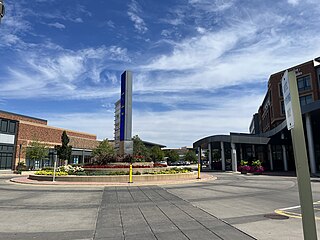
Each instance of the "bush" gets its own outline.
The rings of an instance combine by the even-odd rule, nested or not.
[[[53,171],[55,169],[52,167],[44,167],[40,170],[44,170],[47,171],[45,170]]]
[[[64,165],[66,166],[62,166],[58,167],[57,171],[60,172],[65,172],[70,175],[75,175],[79,172],[83,172],[84,170],[83,168],[78,166],[74,167],[70,165]]]
[[[35,174],[36,175],[49,175],[53,176],[54,172],[55,171],[47,170],[38,170],[40,171],[36,171]],[[58,172],[57,170],[56,175],[57,176],[65,176],[69,174],[66,172]]]

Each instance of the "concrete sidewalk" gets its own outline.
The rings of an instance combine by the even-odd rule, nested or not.
[[[102,200],[98,215],[94,236],[93,240],[125,240],[150,240],[154,239],[161,240],[166,240],[170,239],[177,240],[183,239],[200,240],[213,240],[217,239],[234,240],[250,240],[255,239],[247,234],[206,212],[196,207],[176,196],[157,186],[142,187],[113,187],[104,189]]]

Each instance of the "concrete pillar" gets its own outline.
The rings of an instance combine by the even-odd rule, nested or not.
[[[82,164],[84,164],[84,157],[85,155],[84,154],[85,150],[83,148],[82,153]]]
[[[284,145],[282,145],[283,160],[284,166],[284,171],[288,171],[288,165],[287,161],[286,146]]]
[[[268,151],[270,166],[270,170],[273,171],[274,170],[273,165],[273,164],[272,149],[270,143],[268,146]]]
[[[208,146],[208,154],[209,160],[208,158],[209,162],[209,167],[212,171],[212,150],[211,143],[209,143]]]
[[[220,142],[221,150],[221,155],[222,167],[222,171],[225,171],[226,170],[225,165],[225,155],[224,146],[224,142]]]
[[[252,157],[255,158],[256,156],[255,149],[255,145],[252,145]]]
[[[242,144],[238,145],[240,146],[240,160],[243,160],[243,151]]]
[[[314,149],[313,134],[312,130],[311,117],[309,113],[308,113],[305,115],[306,119],[306,128],[308,143],[309,161],[310,165],[311,173],[314,174],[317,172],[316,166],[315,153]]]
[[[237,172],[237,155],[236,148],[234,143],[231,143],[232,153],[231,151],[232,163],[232,171]]]

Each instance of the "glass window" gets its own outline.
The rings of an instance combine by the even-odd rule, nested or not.
[[[8,121],[2,120],[1,123],[1,131],[3,132],[7,132]]]
[[[285,112],[284,101],[281,101],[281,114],[283,114],[284,116]]]
[[[282,85],[283,84],[279,83],[279,92],[280,96],[283,96]]]
[[[310,75],[306,76],[298,78],[297,79],[298,88],[299,92],[309,90],[311,89],[311,82]]]
[[[298,99],[300,99],[300,105],[303,106],[305,105],[313,102],[312,95],[305,95],[307,96],[302,96]]]
[[[16,126],[15,122],[11,122],[10,121],[9,126],[8,132],[11,133],[15,133],[15,126]]]

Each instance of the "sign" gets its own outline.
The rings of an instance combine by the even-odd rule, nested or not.
[[[284,101],[285,112],[287,124],[288,131],[289,130],[293,128],[294,128],[294,118],[293,114],[291,97],[290,90],[289,79],[288,74],[288,70],[286,70],[282,78],[282,89]]]

